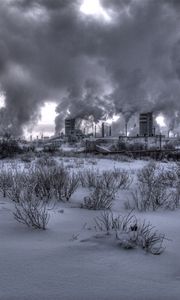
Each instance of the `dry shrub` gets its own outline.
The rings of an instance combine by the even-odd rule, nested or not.
[[[27,170],[23,170],[18,167],[17,163],[13,164],[11,169],[3,166],[0,171],[0,191],[4,197],[8,196],[11,200],[18,203],[22,192],[25,189],[29,186],[33,187],[33,192],[36,196],[38,198],[47,202],[52,200],[54,196],[58,200],[69,201],[71,196],[75,192],[78,187],[79,183],[79,174],[72,173],[67,171],[63,165],[57,165],[55,161],[55,166],[50,159],[50,165],[41,165],[42,161],[44,161],[44,157],[39,162],[34,164]]]
[[[20,196],[19,202],[15,204],[15,209],[14,216],[17,221],[30,227],[37,229],[41,229],[45,230],[50,218],[50,216],[47,210],[47,204],[37,197],[31,191],[25,190]]]
[[[160,175],[159,173],[159,178],[163,185],[167,186],[171,188],[176,187],[177,183],[179,179],[175,169],[172,167],[171,167],[166,170],[161,170]]]
[[[167,182],[170,176],[167,177],[167,172],[163,169],[157,166],[155,162],[151,162],[139,172],[138,171],[137,178],[137,185],[132,194],[132,200],[130,203],[129,199],[125,204],[126,208],[135,208],[141,211],[146,211],[150,210],[154,211],[160,208],[170,209],[172,210],[178,207],[180,198],[177,189],[171,189]],[[171,182],[171,186],[173,185]]]
[[[121,247],[125,249],[131,249],[139,247],[148,252],[155,255],[159,255],[164,251],[163,242],[166,236],[157,232],[151,224],[144,221],[142,222],[137,219],[135,215],[131,211],[128,215],[122,216],[120,215],[116,216],[110,211],[103,211],[100,216],[95,218],[95,228],[107,234],[115,234],[116,239]]]
[[[79,176],[77,174],[73,173],[69,174],[68,175],[66,178],[66,181],[64,182],[62,199],[65,199],[66,201],[70,201],[69,200],[74,192],[77,190],[79,183]]]
[[[59,200],[68,201],[77,188],[79,181],[79,176],[69,172],[65,169],[63,165],[47,167],[48,166],[41,166],[38,164],[29,169],[28,172],[21,172],[17,171],[13,173],[12,179],[13,183],[11,187],[8,192],[8,196],[17,203],[20,196],[21,191],[29,185],[33,187],[33,191],[38,198],[47,202],[52,200],[54,196]]]
[[[80,180],[81,184],[83,187],[87,187],[89,188],[94,187],[100,182],[104,187],[118,190],[119,189],[128,189],[132,182],[132,177],[129,173],[128,171],[123,170],[115,168],[111,171],[105,171],[101,173],[100,174],[99,170],[94,171],[93,169],[88,169],[84,171],[79,173],[80,175]]]
[[[89,158],[88,160],[87,158],[87,163],[93,165],[97,165],[97,159]]]
[[[54,194],[57,199],[62,201],[63,199],[64,201],[64,188],[66,184],[68,181],[69,174],[62,165],[60,168],[56,168],[54,171],[53,180],[53,184]]]
[[[74,159],[74,161],[75,167],[79,168],[83,167],[85,162],[84,159]]]
[[[133,158],[130,153],[127,152],[127,155],[118,154],[110,155],[108,157],[113,160],[115,161],[122,162],[127,162],[129,163],[133,161]]]
[[[161,185],[155,183],[152,189],[148,186],[141,183],[142,184],[138,184],[137,188],[132,192],[132,198],[133,204],[130,204],[130,201],[129,204],[129,208],[135,208],[139,210],[140,211],[154,211],[158,209],[159,208],[175,209],[177,207],[178,203],[177,198],[173,192],[170,192]]]
[[[54,168],[50,168],[39,166],[37,167],[36,165],[35,169],[31,170],[30,177],[31,178],[29,178],[34,187],[34,191],[37,197],[48,200],[52,199],[53,195],[53,188],[54,172]]]
[[[79,177],[82,187],[89,187],[87,188],[95,187],[97,183],[97,179],[100,175],[99,176],[99,171],[97,170],[95,174],[95,171],[92,169],[89,169],[85,170],[81,172],[79,172]]]
[[[41,157],[36,160],[36,166],[43,167],[53,167],[58,166],[58,165],[57,161],[53,158],[48,156],[43,156],[45,157]]]
[[[31,163],[35,158],[35,154],[32,152],[30,151],[26,153],[21,155],[21,157],[20,157],[22,162],[27,163]]]
[[[83,208],[91,209],[93,210],[110,209],[115,198],[115,190],[111,189],[108,189],[103,185],[99,183],[98,183],[91,193],[90,194],[90,195],[84,198],[84,202],[82,205]]]
[[[58,165],[60,166],[50,167],[35,167],[31,174],[31,180],[33,183],[36,196],[47,201],[51,200],[54,196],[57,200],[65,201],[69,201],[69,200],[72,195],[76,190],[78,188],[79,180],[79,176],[74,173],[68,172],[63,165]]]
[[[133,180],[132,177],[128,171],[117,168],[114,168],[114,170],[109,172],[112,172],[112,175],[116,183],[117,188],[120,189],[128,189],[132,183]]]
[[[80,174],[80,178],[82,186],[87,187],[90,189],[90,195],[84,198],[84,204],[81,206],[88,209],[92,209],[96,210],[101,209],[107,209],[111,208],[113,201],[118,190],[118,189],[123,188],[127,188],[130,184],[132,182],[129,173],[125,171],[117,169],[112,170],[114,171],[105,171],[100,174],[97,170],[96,174],[93,170],[87,170],[81,173]]]
[[[12,184],[8,191],[8,197],[13,201],[18,203],[20,198],[20,196],[22,192],[29,184],[29,180],[27,175],[23,172],[21,173],[17,172],[13,174],[12,179]]]
[[[95,227],[97,230],[104,231],[108,234],[109,234],[114,230],[119,230],[121,228],[122,220],[121,221],[120,216],[115,217],[111,210],[104,210],[101,214],[101,215],[95,218]]]
[[[13,182],[12,171],[10,169],[6,169],[5,166],[3,166],[0,171],[0,191],[4,198],[5,197],[9,194],[8,193],[9,190],[12,186]]]

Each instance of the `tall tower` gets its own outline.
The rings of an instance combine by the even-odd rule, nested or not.
[[[104,139],[105,133],[105,125],[103,121],[102,125],[102,129],[101,127],[102,131],[102,136]]]
[[[153,113],[151,112],[147,112],[149,113],[141,113],[139,117],[139,132],[140,136],[153,136],[154,132],[153,127]]]
[[[75,131],[75,118],[71,118],[73,119],[65,119],[65,135],[68,136],[73,135]]]

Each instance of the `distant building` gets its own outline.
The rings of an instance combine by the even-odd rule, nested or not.
[[[77,128],[76,127],[76,119],[74,118],[70,119],[65,119],[65,137],[66,137],[68,142],[76,142],[80,140],[85,136],[82,131],[83,130],[81,130]]]
[[[73,118],[71,119],[65,119],[65,135],[68,136],[73,135],[75,131],[75,119]]]
[[[152,136],[154,135],[153,120],[153,113],[151,112],[147,112],[149,113],[141,113],[139,117],[139,132],[140,136]]]
[[[120,144],[124,144],[123,143],[127,146],[124,148],[131,150],[150,150],[157,149],[155,150],[161,149],[167,144],[167,140],[165,137],[165,135],[161,135],[161,134],[159,135],[154,135],[148,136],[146,135],[142,136],[136,135],[138,136],[130,136],[126,137],[124,136],[120,136],[119,139]]]

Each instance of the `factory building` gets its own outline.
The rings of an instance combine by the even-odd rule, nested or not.
[[[75,131],[75,119],[73,118],[71,119],[65,119],[65,135],[68,136],[73,135]]]
[[[153,126],[153,113],[151,112],[147,112],[149,113],[141,113],[139,117],[139,135],[142,136],[153,136],[155,134]]]
[[[69,117],[69,119],[65,119],[65,137],[66,137],[68,142],[76,142],[80,140],[84,137],[84,135],[80,129],[76,128],[76,119],[74,118],[70,119]]]

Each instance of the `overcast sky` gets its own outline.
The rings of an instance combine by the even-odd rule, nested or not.
[[[95,121],[111,117],[122,112],[127,120],[136,112],[147,111],[163,112],[172,127],[179,121],[180,99],[180,0],[174,0],[80,0],[0,0],[0,83],[1,91],[5,96],[6,108],[1,108],[0,113],[1,131],[10,130],[17,135],[21,134],[24,126],[35,124],[39,117],[40,108],[46,101],[57,103],[57,108],[56,131],[61,131],[66,115],[87,119],[93,116]]]

